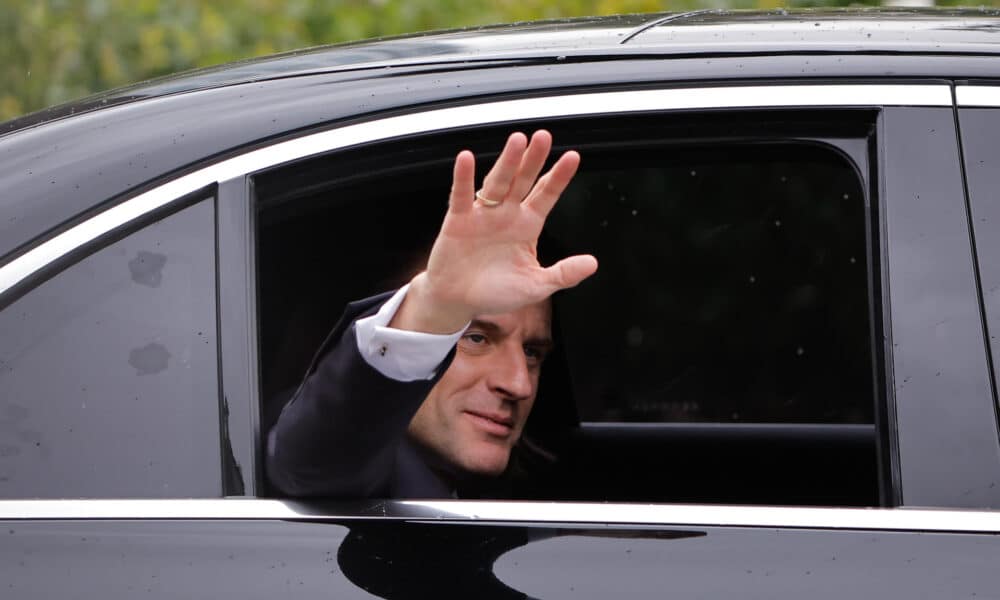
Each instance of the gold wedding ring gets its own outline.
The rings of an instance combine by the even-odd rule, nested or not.
[[[475,194],[475,198],[485,207],[492,208],[500,205],[503,202],[487,198],[483,195],[481,190],[477,190]]]

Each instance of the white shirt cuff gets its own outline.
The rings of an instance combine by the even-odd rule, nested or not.
[[[354,323],[358,351],[367,363],[387,377],[399,381],[429,380],[435,376],[437,368],[464,333],[468,326],[453,334],[441,335],[395,329],[388,326],[406,295],[409,283],[398,290],[380,309],[375,315],[358,320]]]

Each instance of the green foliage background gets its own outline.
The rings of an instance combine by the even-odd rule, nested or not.
[[[849,4],[842,0],[575,0],[232,0],[215,4],[197,0],[0,0],[0,121],[99,91],[165,74],[302,47],[418,31],[547,18],[623,13],[687,10],[712,6],[772,8],[780,5],[799,6]]]

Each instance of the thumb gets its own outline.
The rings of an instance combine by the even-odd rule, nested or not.
[[[596,258],[590,255],[576,255],[561,260],[555,264],[545,269],[550,284],[554,287],[554,291],[574,287],[597,271],[598,265]]]

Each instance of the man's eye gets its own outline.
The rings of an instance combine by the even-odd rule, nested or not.
[[[482,354],[488,352],[490,348],[490,341],[488,336],[484,334],[475,332],[468,332],[462,336],[459,344],[467,354]]]
[[[546,354],[544,350],[540,348],[531,346],[524,346],[524,352],[529,361],[536,363],[541,363],[544,358]]]

